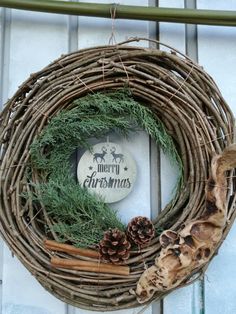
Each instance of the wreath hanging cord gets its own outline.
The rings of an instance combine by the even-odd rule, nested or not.
[[[134,307],[140,305],[134,292],[145,269],[144,265],[154,268],[155,259],[162,256],[164,235],[167,235],[168,241],[175,235],[181,235],[183,227],[199,220],[204,215],[206,198],[205,191],[206,184],[210,175],[211,161],[219,157],[224,149],[233,143],[234,135],[234,117],[212,78],[198,65],[172,48],[165,51],[130,46],[123,44],[112,46],[106,46],[87,49],[63,56],[42,70],[34,74],[22,84],[17,92],[7,103],[0,116],[0,143],[1,147],[0,188],[1,213],[0,218],[1,234],[10,248],[27,268],[46,289],[65,302],[88,310],[107,311]],[[74,253],[60,253],[55,247],[53,251],[44,246],[44,240],[50,235],[50,240],[59,240],[56,232],[47,233],[53,224],[45,206],[35,207],[31,199],[26,200],[22,194],[31,192],[31,186],[28,179],[32,144],[48,126],[52,118],[64,110],[69,112],[73,107],[73,101],[89,94],[104,93],[112,93],[128,87],[135,101],[145,106],[151,111],[154,118],[163,122],[168,134],[172,137],[183,164],[183,184],[175,198],[168,204],[154,221],[155,229],[166,230],[160,239],[158,233],[149,244],[140,250],[134,248],[130,257],[125,263],[130,269],[130,275],[117,275],[51,267],[51,257],[70,259]],[[234,170],[227,174],[227,193],[224,203],[227,224],[222,227],[222,233],[208,259],[192,268],[178,281],[178,286],[190,283],[196,271],[205,270],[210,260],[230,229],[235,217],[235,195],[235,183]],[[99,257],[85,257],[80,253],[75,256],[80,261],[86,260],[99,263]],[[151,300],[163,297],[169,290],[164,290],[149,294]],[[32,176],[37,183],[39,181],[39,172],[34,170]],[[169,286],[171,290],[176,286]],[[144,302],[149,302],[147,297]]]

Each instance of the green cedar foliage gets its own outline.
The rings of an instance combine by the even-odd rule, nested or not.
[[[80,186],[74,178],[70,161],[71,156],[77,148],[89,148],[88,139],[92,137],[100,138],[112,131],[117,132],[126,137],[130,131],[144,129],[176,163],[177,163],[182,173],[182,164],[172,139],[167,133],[163,124],[159,119],[155,118],[150,110],[137,102],[124,91],[119,92],[91,94],[76,100],[72,103],[69,110],[63,110],[53,117],[47,126],[31,146],[31,153],[32,167],[40,173],[42,183],[34,188],[36,192],[33,198],[41,202],[45,207],[49,216],[54,222],[52,227],[62,241],[69,241],[78,246],[84,247],[98,243],[107,229],[117,227],[121,230],[125,228],[119,219],[116,212],[112,209],[99,198]]]

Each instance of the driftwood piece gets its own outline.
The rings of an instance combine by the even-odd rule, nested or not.
[[[211,174],[207,182],[206,189],[206,208],[204,213],[199,219],[189,222],[179,233],[169,230],[164,231],[160,237],[160,241],[162,248],[160,254],[155,260],[155,264],[146,270],[142,275],[138,282],[136,292],[139,304],[150,300],[156,291],[168,291],[178,286],[196,269],[207,263],[215,252],[215,248],[222,238],[223,230],[226,224],[227,214],[226,204],[227,186],[226,171],[236,167],[236,145],[231,145],[220,155],[213,157],[211,165]]]

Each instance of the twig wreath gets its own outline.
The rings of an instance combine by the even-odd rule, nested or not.
[[[58,298],[75,306],[89,310],[106,311],[130,308],[162,298],[173,289],[191,283],[204,271],[230,229],[235,217],[235,186],[236,149],[233,144],[234,134],[234,117],[213,80],[199,65],[172,48],[165,46],[166,51],[130,46],[126,42],[112,46],[97,47],[83,50],[63,56],[42,70],[30,76],[7,103],[0,116],[1,165],[0,170],[1,190],[1,209],[0,220],[2,236],[12,251],[44,287]],[[118,215],[99,199],[82,188],[75,180],[70,172],[69,157],[77,147],[89,147],[87,141],[90,136],[103,136],[107,131],[115,130],[125,136],[130,131],[142,127],[168,153],[173,156],[180,168],[181,181],[175,197],[152,222],[144,217],[134,217],[128,226],[125,235],[125,227],[120,221]],[[120,245],[116,253],[114,246]],[[107,258],[101,259],[102,253]]]

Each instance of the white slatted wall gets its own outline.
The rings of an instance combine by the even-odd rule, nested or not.
[[[37,71],[62,54],[90,46],[108,44],[111,36],[112,24],[115,31],[115,38],[116,42],[122,41],[130,37],[144,37],[159,38],[163,42],[171,45],[198,61],[215,79],[228,103],[236,115],[236,77],[235,73],[236,63],[236,28],[201,26],[187,26],[180,24],[160,23],[158,35],[156,24],[151,22],[102,19],[37,13],[5,9],[0,9],[0,104],[4,103],[14,92],[20,83],[26,79],[31,73]],[[236,251],[236,226],[231,231],[216,257],[211,264],[204,278],[193,285],[176,291],[162,301],[145,310],[144,314],[232,314],[236,313],[236,273],[235,269]],[[88,314],[93,312],[81,310],[65,304],[55,298],[45,291],[11,253],[6,246],[0,244],[0,303],[1,309],[0,314]],[[126,222],[130,217],[140,214],[151,216],[155,215],[159,205],[163,207],[172,197],[171,192],[175,182],[175,169],[172,169],[166,157],[158,153],[156,149],[145,134],[141,133],[133,140],[126,144],[132,152],[139,156],[138,167],[142,164],[141,177],[138,182],[136,194],[130,196],[119,204],[120,214]],[[236,1],[210,0],[159,0],[159,7],[181,7],[212,9],[223,9],[236,10]],[[155,5],[156,0],[121,0],[119,4],[142,5]],[[116,312],[129,314],[138,313],[140,309]],[[156,176],[150,177],[150,173],[156,173]],[[102,3],[109,2],[96,0]],[[160,191],[157,196],[156,190]]]

